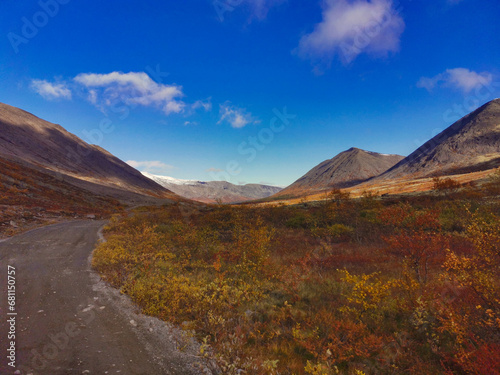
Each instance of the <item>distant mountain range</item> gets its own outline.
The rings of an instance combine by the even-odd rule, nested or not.
[[[382,154],[362,150],[354,147],[337,155],[333,158],[322,162],[292,184],[276,194],[274,198],[308,195],[337,188],[346,188],[360,185],[366,182],[374,183],[392,180],[410,180],[418,178],[455,175],[493,169],[500,166],[500,99],[496,99],[487,103],[450,126],[406,157],[395,155]]]
[[[383,154],[352,148],[318,165],[285,189],[277,187],[257,184],[237,185],[222,181],[209,182],[182,180],[140,172],[98,146],[88,144],[59,125],[53,124],[15,107],[0,103],[0,205],[45,206],[56,206],[62,209],[86,211],[104,209],[112,211],[117,204],[139,205],[188,199],[210,203],[217,202],[232,203],[271,197],[281,199],[286,197],[313,194],[335,188],[363,187],[365,183],[387,185],[387,181],[405,181],[436,176],[445,176],[489,170],[500,166],[500,99],[494,99],[458,121],[407,156]]]
[[[142,174],[169,190],[183,197],[193,200],[208,203],[222,202],[223,203],[236,203],[268,197],[279,192],[283,188],[259,184],[236,185],[225,181],[208,181],[208,182],[193,180],[183,180],[165,176],[160,176],[144,172]]]
[[[374,152],[366,151],[353,147],[346,151],[342,152],[333,158],[322,162],[292,184],[281,191],[278,195],[299,194],[305,192],[309,192],[319,191],[336,188],[345,188],[359,184],[367,180],[384,172],[404,158],[404,156],[396,155],[382,154]]]

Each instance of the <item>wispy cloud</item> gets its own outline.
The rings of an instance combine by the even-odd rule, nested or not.
[[[219,112],[220,118],[218,124],[225,122],[229,123],[233,128],[242,128],[250,124],[259,122],[258,119],[254,118],[251,113],[247,112],[245,109],[239,108],[233,105],[229,102],[225,102],[224,104],[220,104],[219,108]]]
[[[404,21],[394,7],[392,0],[323,0],[323,20],[317,24],[312,32],[303,36],[296,51],[302,58],[312,60],[315,64],[329,65],[336,56],[340,58],[344,64],[351,63],[361,52],[376,56],[385,55],[390,52],[395,52],[399,50],[401,35],[405,27]]]
[[[250,13],[249,22],[253,21],[255,19],[260,20],[264,20],[267,16],[268,13],[271,8],[286,2],[286,0],[218,0],[214,0],[212,3],[219,17],[220,21],[224,21],[227,13],[231,13],[238,8],[244,9]]]
[[[421,77],[417,83],[417,87],[426,89],[430,91],[439,86],[449,87],[461,90],[465,93],[467,93],[474,89],[490,84],[493,79],[493,75],[488,72],[483,72],[479,73],[465,68],[455,68],[453,69],[449,69],[433,77]]]
[[[140,161],[130,160],[126,162],[126,163],[133,167],[142,171],[149,172],[164,172],[170,170],[175,169],[175,167],[167,164],[160,161]]]
[[[213,110],[212,109],[211,97],[208,98],[204,100],[197,100],[194,104],[193,102],[192,109],[195,110],[199,109],[201,108],[208,112],[209,111]]]
[[[208,172],[222,172],[223,170],[224,169],[214,168],[216,167],[212,167],[210,168],[209,168],[205,171]]]
[[[273,7],[281,4],[285,2],[285,0],[242,0],[248,4],[252,11],[252,15],[256,18],[261,20],[267,17],[269,10]]]
[[[65,83],[54,83],[44,80],[33,79],[30,86],[32,90],[33,90],[44,98],[48,100],[61,99],[65,99],[69,100],[73,97],[71,91]]]
[[[182,112],[186,105],[181,99],[184,95],[181,86],[175,85],[170,85],[158,83],[152,80],[149,75],[143,72],[130,72],[128,73],[116,72],[106,74],[84,73],[77,75],[73,81],[85,88],[89,91],[89,101],[94,104],[98,103],[99,105],[110,106],[119,101],[131,105],[138,105],[146,107],[155,107],[161,109],[165,114],[178,113]]]

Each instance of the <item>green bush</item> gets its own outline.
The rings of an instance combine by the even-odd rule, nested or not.
[[[354,235],[354,230],[352,227],[342,224],[334,224],[330,226],[328,226],[327,231],[328,235],[332,237],[335,241],[347,241],[351,240],[353,235]]]

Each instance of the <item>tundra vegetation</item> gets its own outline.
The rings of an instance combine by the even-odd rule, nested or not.
[[[218,205],[197,209],[181,204],[143,209],[113,217],[105,231],[107,242],[100,244],[95,252],[93,265],[107,281],[131,297],[146,313],[175,324],[194,334],[201,343],[200,355],[210,358],[224,374],[500,374],[500,203],[498,199],[500,180],[498,176],[482,187],[459,187],[452,181],[436,180],[437,192],[394,198],[382,198],[367,194],[357,200],[335,189],[320,202],[290,206],[280,205],[259,207]]]

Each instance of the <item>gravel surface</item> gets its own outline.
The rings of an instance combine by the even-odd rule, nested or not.
[[[104,283],[90,267],[91,254],[99,238],[104,221],[72,221],[36,229],[0,242],[0,282],[2,291],[0,305],[1,324],[0,339],[1,347],[0,374],[48,374],[53,375],[92,374],[142,374],[146,375],[165,374],[211,374],[198,356],[198,345],[181,331],[160,320],[143,315],[129,299]],[[15,266],[16,303],[15,310],[15,340],[16,368],[9,367],[7,356],[9,346],[8,331],[10,324],[5,324],[13,315],[8,315],[7,290],[7,278],[8,266]]]

